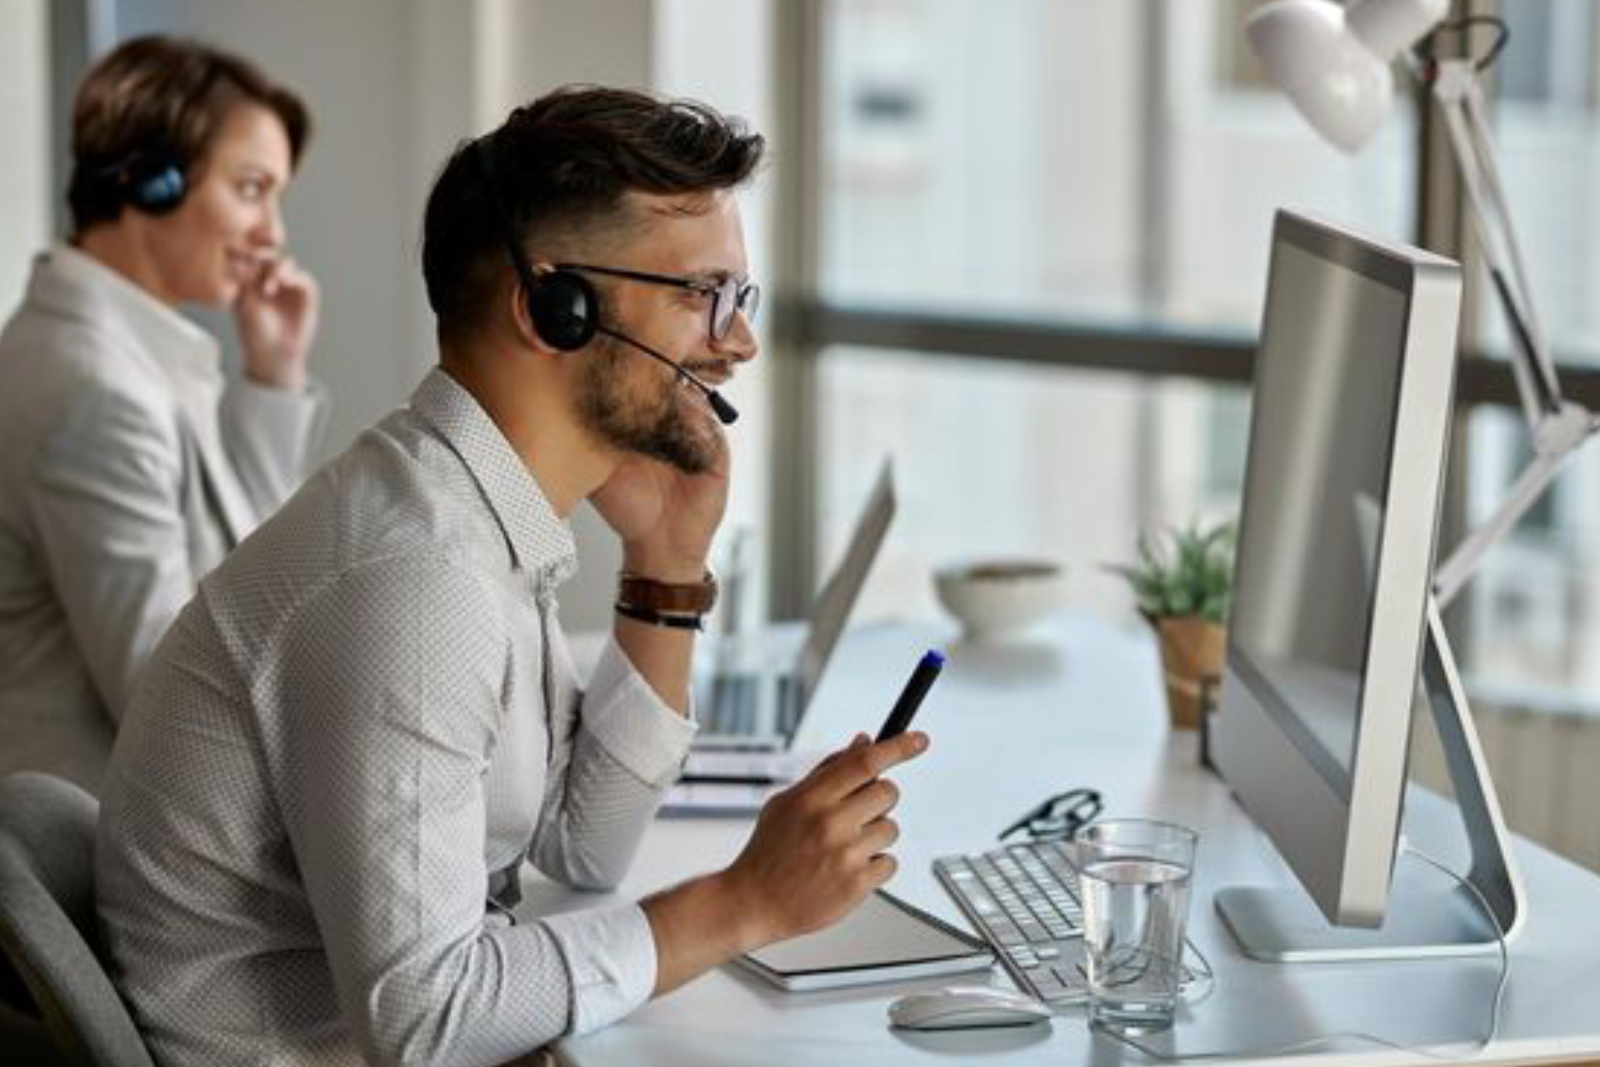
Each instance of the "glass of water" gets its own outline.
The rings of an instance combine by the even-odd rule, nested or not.
[[[1197,833],[1178,824],[1136,819],[1116,819],[1093,823],[1080,830],[1074,838],[1081,887],[1088,972],[1091,1022],[1122,1033],[1138,1034],[1164,1030],[1172,1025],[1180,991],[1186,920]]]

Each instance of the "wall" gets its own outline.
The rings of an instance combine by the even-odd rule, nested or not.
[[[6,162],[0,169],[0,319],[7,317],[22,295],[33,255],[50,241],[51,179],[50,175],[48,21],[45,0],[8,0],[0,5],[0,150]]]
[[[317,128],[300,172],[284,199],[290,251],[319,278],[324,298],[321,329],[312,362],[313,374],[329,388],[335,402],[323,450],[329,454],[340,451],[360,429],[403,400],[435,356],[418,267],[420,218],[427,183],[455,138],[468,131],[475,85],[458,74],[471,66],[475,6],[436,5],[420,0],[345,0],[332,4],[306,0],[282,0],[273,4],[209,3],[202,0],[126,0],[117,8],[117,39],[157,31],[194,35],[251,57],[271,75],[294,87],[311,105]],[[232,338],[227,322],[209,318],[219,335]]]

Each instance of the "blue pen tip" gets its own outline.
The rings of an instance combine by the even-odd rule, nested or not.
[[[941,667],[945,664],[946,660],[945,656],[940,652],[935,650],[928,650],[923,657],[923,662],[935,666]]]

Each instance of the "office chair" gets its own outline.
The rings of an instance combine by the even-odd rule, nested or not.
[[[98,802],[78,787],[51,775],[24,772],[0,779],[0,949],[27,987],[56,1046],[56,1062],[77,1067],[155,1067],[126,1008],[97,957],[98,937],[94,908],[93,857]]]
[[[4,956],[0,953],[0,1049],[4,1050],[6,1067],[55,1067],[60,1061],[56,1046],[44,1021],[35,1008],[26,986]]]

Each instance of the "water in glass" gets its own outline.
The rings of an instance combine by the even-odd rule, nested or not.
[[[1172,1024],[1180,989],[1185,924],[1190,886],[1190,866],[1147,857],[1129,856],[1098,860],[1082,867],[1081,875],[1092,1021],[1124,1032],[1139,1033],[1165,1029]]]

